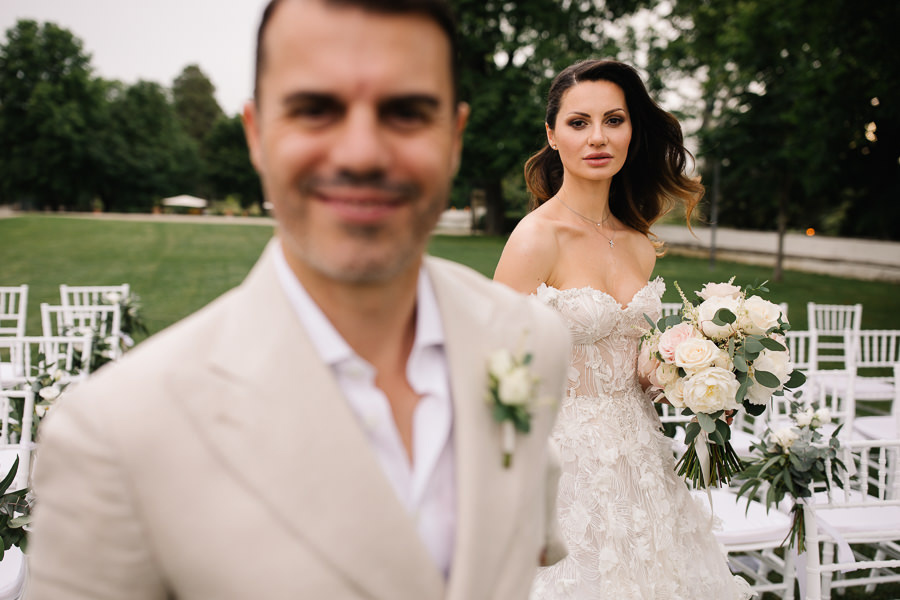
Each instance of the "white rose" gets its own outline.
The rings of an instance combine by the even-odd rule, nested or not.
[[[675,382],[679,378],[678,374],[678,370],[675,365],[666,363],[660,363],[656,370],[650,374],[649,379],[652,384],[660,388],[666,388]]]
[[[740,287],[734,285],[729,283],[706,283],[698,294],[704,300],[715,297],[726,297],[736,299],[740,296],[741,291]]]
[[[104,298],[108,304],[115,304],[119,302],[122,296],[117,292],[109,292],[104,294]]]
[[[755,381],[753,381],[748,388],[746,398],[748,400],[753,404],[760,405],[767,405],[775,390],[764,386]]]
[[[718,353],[713,362],[713,366],[721,368],[728,371],[735,371],[733,360],[732,358],[726,350],[718,349]]]
[[[719,357],[720,351],[717,345],[708,339],[692,338],[684,341],[675,348],[674,359],[675,365],[682,368],[689,373],[695,372],[701,369],[711,366],[715,360]]]
[[[808,408],[804,411],[800,412],[794,414],[793,417],[798,426],[801,427],[809,426],[812,422],[814,418],[814,412],[812,408]]]
[[[512,354],[506,349],[499,349],[490,354],[488,358],[488,369],[489,373],[498,379],[502,377],[512,369],[514,365],[514,360]]]
[[[44,418],[49,411],[51,407],[47,405],[37,404],[35,407],[35,412],[39,419]]]
[[[830,411],[827,407],[825,407],[815,410],[813,417],[814,426],[817,427],[826,424],[830,423],[832,419]]]
[[[741,316],[740,326],[746,333],[760,335],[765,333],[770,329],[778,325],[778,321],[781,316],[781,310],[779,306],[758,296],[752,296],[744,301],[744,311]]]
[[[787,351],[776,351],[764,349],[753,362],[752,366],[755,371],[765,371],[773,374],[778,380],[780,384],[776,389],[780,389],[790,378],[790,373],[791,369],[789,355]]]
[[[737,298],[715,296],[705,300],[697,308],[700,329],[706,336],[715,340],[719,340],[726,339],[732,335],[734,331],[734,324],[716,325],[713,320],[717,312],[721,309],[727,309],[736,316],[740,313],[739,308],[740,304]]]
[[[61,389],[55,385],[50,386],[42,387],[38,393],[41,398],[48,401],[52,401],[58,398],[61,393]]]
[[[799,440],[799,433],[795,428],[787,427],[774,432],[770,432],[767,441],[770,447],[770,449],[774,445],[780,446],[786,454],[789,450],[789,449],[798,438]]]
[[[533,384],[533,380],[527,368],[523,367],[515,367],[499,379],[498,395],[501,402],[507,405],[521,405],[526,403],[531,399]]]
[[[694,412],[712,413],[721,410],[730,410],[739,408],[735,398],[739,385],[734,373],[717,367],[708,367],[693,374],[684,381],[684,404]]]
[[[685,408],[684,395],[684,384],[685,380],[681,378],[677,378],[664,388],[664,395],[671,405],[676,408]]]
[[[699,334],[690,323],[680,323],[668,329],[660,335],[658,346],[658,350],[661,357],[668,363],[673,363],[675,350],[682,342],[691,338],[700,337]]]

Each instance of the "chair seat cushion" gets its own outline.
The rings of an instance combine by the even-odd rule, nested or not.
[[[889,439],[895,439],[898,437],[897,433],[897,417],[889,415],[883,416],[874,416],[858,417],[854,420],[853,425],[854,430],[861,436],[866,439],[878,440]]]
[[[761,543],[780,543],[788,534],[791,524],[791,517],[773,506],[768,512],[763,504],[752,500],[748,510],[746,497],[738,498],[735,492],[730,490],[712,489],[713,505],[717,523],[714,533],[717,540],[725,546]],[[706,491],[693,491],[696,497],[707,503]]]

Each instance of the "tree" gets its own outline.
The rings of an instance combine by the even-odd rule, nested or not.
[[[82,43],[70,32],[51,23],[42,24],[29,20],[21,20],[6,32],[6,43],[0,47],[0,196],[7,200],[17,200],[42,208],[85,206],[92,197],[91,183],[95,180],[97,148],[93,135],[99,125],[103,99],[101,86],[91,78],[90,57],[83,50]]]
[[[183,130],[164,88],[154,82],[140,81],[123,89],[120,84],[110,85],[109,110],[109,124],[103,135],[109,159],[101,186],[105,206],[131,211],[148,211],[159,198],[183,193],[195,189],[202,167],[196,142]]]
[[[598,55],[613,55],[612,48],[602,33],[603,22],[634,8],[639,2],[628,0],[607,3],[605,10],[601,10],[592,2],[560,2],[556,0],[524,0],[517,2],[494,0],[454,0],[455,10],[459,17],[462,98],[470,103],[472,110],[464,141],[463,158],[457,184],[466,194],[477,188],[483,192],[487,208],[487,232],[499,235],[505,231],[503,178],[521,170],[528,155],[539,149],[545,138],[543,131],[544,103],[550,80],[561,69],[576,60]]]
[[[172,91],[175,111],[183,129],[200,145],[218,119],[223,116],[223,112],[214,97],[215,87],[198,65],[192,64],[185,67],[173,82]]]
[[[900,18],[900,5],[872,0],[824,0],[813,6],[801,0],[745,0],[729,3],[700,0],[677,0],[671,20],[682,34],[657,55],[655,65],[697,75],[703,86],[701,149],[708,175],[718,161],[722,166],[722,222],[769,229],[774,225],[781,234],[774,280],[782,279],[783,237],[789,227],[811,227],[832,233],[861,232],[876,199],[895,198],[899,192],[898,117],[897,97],[900,59],[890,46],[890,26]],[[868,230],[869,235],[886,235],[885,220],[883,211]],[[897,213],[896,202],[884,203],[885,210]],[[846,217],[859,211],[853,220]]]
[[[262,193],[259,179],[250,161],[242,123],[239,115],[231,117],[221,117],[214,125],[205,140],[203,153],[207,164],[206,171],[209,183],[215,197],[224,198],[230,194],[238,197],[242,207],[247,207],[253,203],[262,204]]]

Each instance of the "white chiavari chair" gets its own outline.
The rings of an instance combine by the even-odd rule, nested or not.
[[[830,364],[845,365],[848,356],[851,352],[852,346],[847,346],[846,330],[850,331],[850,342],[854,342],[860,331],[862,310],[862,304],[844,305],[820,304],[810,301],[807,306],[808,329],[817,333],[816,369],[821,369],[825,363]]]
[[[842,444],[838,456],[847,468],[838,481],[832,481],[831,490],[815,493],[814,500],[804,504],[806,536],[806,600],[830,599],[832,590],[856,586],[871,586],[883,583],[900,581],[900,482],[896,475],[900,450],[900,439],[888,440],[854,440]],[[837,572],[870,569],[868,576],[834,578]],[[834,551],[837,544],[849,544],[852,554],[842,556]],[[874,556],[870,554],[873,547],[878,549]],[[826,470],[830,473],[830,460]]]
[[[130,285],[126,283],[118,285],[74,286],[63,284],[59,285],[61,305],[66,306],[94,306],[108,304],[114,304],[120,299],[127,297],[130,293]]]
[[[44,336],[62,336],[76,334],[84,335],[91,334],[95,337],[94,344],[103,344],[108,347],[109,359],[114,360],[121,356],[121,306],[117,304],[109,305],[55,306],[43,303],[40,306],[41,312],[42,330]]]
[[[24,336],[26,332],[26,325],[28,294],[28,285],[24,284],[19,286],[0,286],[0,336]]]

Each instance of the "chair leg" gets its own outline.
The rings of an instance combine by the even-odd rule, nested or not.
[[[822,600],[831,600],[831,582],[834,574],[830,571],[826,571],[822,573]],[[824,543],[822,550],[822,564],[827,565],[833,563],[835,546],[831,543]]]
[[[795,567],[793,555],[793,552],[785,550],[783,568],[783,580],[785,587],[784,600],[794,600],[794,591],[796,578],[795,575]]]
[[[875,554],[873,560],[878,561],[883,560],[886,556],[885,552],[881,549],[878,549]],[[865,594],[872,594],[876,588],[876,584],[872,583],[865,586]],[[870,570],[869,575],[871,577],[875,577],[879,575],[882,570],[877,568]]]

